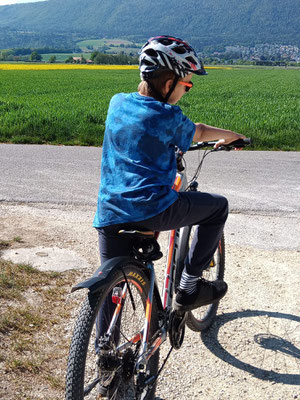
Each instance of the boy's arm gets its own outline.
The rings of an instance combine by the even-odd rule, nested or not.
[[[228,144],[234,141],[246,137],[243,135],[241,135],[229,130],[222,129],[214,127],[204,124],[200,123],[196,123],[196,130],[193,139],[194,142],[204,142],[209,141],[218,140],[215,146],[215,149],[223,144]]]

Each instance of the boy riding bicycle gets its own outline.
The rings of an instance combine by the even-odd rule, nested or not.
[[[210,262],[219,242],[227,216],[227,201],[224,197],[200,192],[178,193],[172,190],[176,172],[175,145],[185,152],[192,142],[219,140],[216,146],[227,144],[244,136],[225,130],[190,121],[176,104],[192,86],[192,74],[203,75],[205,71],[201,62],[192,48],[185,42],[176,38],[164,36],[158,36],[150,39],[143,47],[140,54],[140,69],[142,81],[139,86],[138,93],[118,94],[112,98],[107,117],[102,156],[101,179],[96,216],[93,223],[99,234],[101,262],[117,256],[131,255],[131,241],[118,234],[119,230],[129,228],[163,231],[190,225],[199,225],[183,274],[175,304],[176,308],[185,311],[216,301],[225,295],[228,286],[223,282],[212,283],[199,280],[202,271]]]
[[[172,189],[176,173],[175,147],[180,148],[183,152],[187,151],[193,141],[197,142],[218,140],[216,147],[245,137],[234,132],[213,127],[200,123],[194,123],[184,115],[179,107],[175,105],[194,85],[191,81],[193,74],[206,75],[204,67],[191,46],[180,39],[167,36],[158,36],[150,39],[141,49],[139,63],[141,82],[136,93],[118,93],[111,100],[107,116],[102,156],[101,179],[97,209],[93,225],[98,231],[101,263],[118,256],[130,256],[132,251],[132,239],[119,234],[120,229],[129,229],[161,231],[171,230],[190,225],[198,226],[187,258],[174,305],[175,310],[188,311],[218,301],[226,294],[227,286],[223,281],[209,282],[200,278],[203,270],[209,265],[220,239],[228,213],[227,199],[219,195],[197,192],[177,192]],[[103,313],[109,313],[110,305],[106,304],[100,314],[98,335],[105,331]]]

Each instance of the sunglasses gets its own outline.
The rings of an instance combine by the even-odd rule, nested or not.
[[[178,81],[178,83],[184,86],[185,86],[185,92],[188,92],[193,86],[193,82],[189,81],[191,82],[188,82]]]

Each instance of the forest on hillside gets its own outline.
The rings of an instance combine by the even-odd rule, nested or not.
[[[299,26],[300,4],[299,0],[234,0],[191,0],[183,6],[180,0],[153,0],[149,2],[145,0],[119,0],[118,2],[110,0],[89,0],[88,4],[85,0],[50,0],[43,2],[4,6],[0,6],[0,48],[23,47],[59,46],[72,47],[78,41],[86,38],[123,37],[139,42],[152,35],[169,33],[190,40],[199,52],[212,45],[218,51],[218,46],[233,45],[253,46],[259,43],[294,45],[300,46],[300,33]]]

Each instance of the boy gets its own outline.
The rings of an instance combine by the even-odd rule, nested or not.
[[[120,229],[130,228],[161,231],[174,229],[188,225],[198,225],[183,273],[174,306],[176,310],[186,311],[218,301],[226,294],[227,286],[223,281],[209,282],[199,278],[211,260],[219,242],[228,213],[227,200],[222,196],[198,192],[189,192],[177,193],[172,188],[176,174],[175,145],[183,151],[187,151],[192,142],[218,140],[216,147],[244,137],[233,132],[190,121],[176,104],[193,85],[191,79],[193,74],[202,75],[206,74],[203,65],[190,45],[180,39],[167,36],[157,36],[148,40],[141,50],[139,67],[142,80],[138,88],[138,93],[118,94],[112,98],[108,111],[102,156],[101,179],[97,210],[94,221],[94,226],[98,230],[101,262],[117,256],[131,256],[132,242],[118,234]]]
[[[198,192],[175,192],[172,188],[176,174],[175,146],[186,152],[192,142],[218,140],[216,147],[244,137],[233,132],[193,122],[183,115],[181,109],[175,105],[193,85],[191,79],[193,74],[202,75],[206,74],[201,62],[190,45],[180,39],[167,36],[157,36],[148,40],[141,50],[139,62],[141,81],[137,93],[115,95],[111,100],[107,116],[102,156],[100,187],[94,225],[98,231],[101,263],[118,256],[131,256],[132,240],[118,234],[121,229],[153,230],[157,231],[170,230],[189,225],[198,225],[186,262],[174,304],[174,308],[180,311],[186,311],[218,301],[226,294],[227,284],[222,281],[209,282],[201,278],[201,273],[209,264],[218,245],[228,213],[228,204],[226,198],[218,195]],[[114,306],[108,299],[102,307],[97,320],[97,338],[101,337],[107,329],[107,321],[113,312]],[[107,398],[115,385],[114,379],[110,372],[102,371],[102,379],[98,386],[98,399]]]

